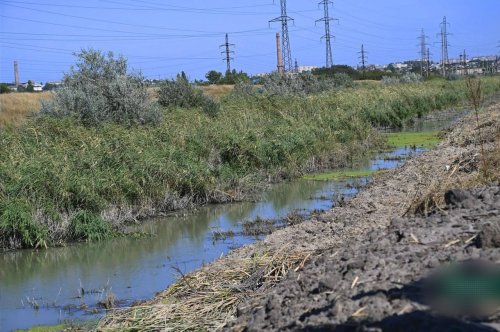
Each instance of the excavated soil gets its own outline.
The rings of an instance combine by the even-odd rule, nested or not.
[[[493,328],[457,318],[446,318],[430,311],[419,286],[423,279],[438,267],[444,264],[469,260],[479,260],[500,263],[500,186],[491,187],[470,191],[454,190],[447,193],[448,208],[427,217],[394,218],[386,228],[373,230],[361,234],[358,238],[342,248],[330,250],[315,258],[302,271],[292,272],[267,295],[242,304],[238,311],[238,320],[229,325],[230,329],[249,331],[278,330],[290,331],[301,330],[336,330],[341,331],[382,330],[489,331]],[[500,323],[500,316],[494,316],[483,320],[490,323]]]
[[[473,116],[466,117],[445,134],[442,142],[435,148],[408,161],[402,166],[377,176],[369,186],[346,204],[299,224],[275,232],[262,241],[236,250],[224,257],[183,278],[152,300],[138,307],[111,312],[98,328],[175,329],[246,331],[280,330],[291,331],[494,331],[500,328],[500,317],[490,313],[486,316],[446,315],[432,307],[421,295],[421,286],[435,270],[444,265],[473,259],[500,264],[500,187],[481,173],[481,149],[488,157],[489,172],[498,180],[500,144],[500,103],[481,113],[478,127]],[[270,260],[269,266],[249,268],[248,263],[268,256],[277,257],[299,257],[280,264],[279,259]],[[217,311],[201,315],[195,311],[214,305]],[[213,294],[221,295],[222,302],[214,302]],[[195,283],[202,275],[205,279],[199,284]]]

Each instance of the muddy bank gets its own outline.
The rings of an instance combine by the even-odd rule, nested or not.
[[[393,218],[387,228],[373,230],[358,237],[357,241],[351,241],[347,247],[327,251],[311,260],[302,271],[293,271],[266,296],[243,303],[238,310],[238,320],[229,324],[229,329],[251,331],[274,330],[323,330],[358,331],[362,327],[380,328],[384,330],[405,330],[411,326],[411,330],[426,331],[431,327],[443,331],[455,331],[458,327],[462,331],[490,330],[485,326],[480,327],[479,323],[457,318],[452,319],[431,312],[420,285],[423,279],[439,266],[472,259],[479,259],[500,264],[500,186],[491,187],[469,191],[454,190],[447,193],[448,207],[427,217]],[[489,323],[500,323],[500,316],[483,317],[483,321]]]
[[[480,210],[476,211],[474,206],[445,207],[444,192],[455,187],[478,187],[498,176],[497,154],[499,150],[500,106],[489,107],[480,117],[481,137],[490,171],[486,174],[480,172],[479,139],[471,116],[459,122],[438,147],[407,162],[404,166],[377,176],[368,188],[346,204],[301,224],[275,232],[262,241],[235,251],[229,255],[189,275],[181,277],[178,282],[152,300],[135,307],[111,312],[100,324],[100,328],[177,329],[207,329],[252,330],[273,329],[306,330],[346,328],[386,322],[391,317],[408,325],[408,320],[420,321],[420,317],[428,317],[432,326],[433,318],[424,305],[402,296],[394,298],[385,294],[394,289],[401,289],[425,277],[428,271],[446,261],[461,260],[471,257],[500,257],[499,249],[473,246],[480,235],[467,243],[464,242],[481,232],[481,224],[474,224],[474,212],[478,219],[486,211],[498,209],[498,187],[485,188],[491,197],[484,200],[478,192],[470,192],[470,202],[481,201]],[[433,212],[437,206],[444,211],[428,218],[410,217],[415,213]],[[443,218],[452,211],[458,219],[446,222]],[[494,212],[488,220],[498,223],[498,212]],[[464,233],[464,226],[471,228]]]

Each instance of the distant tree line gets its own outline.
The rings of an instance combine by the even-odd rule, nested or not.
[[[249,82],[251,80],[250,76],[246,73],[242,71],[237,72],[234,68],[232,71],[228,71],[224,74],[215,70],[210,70],[205,76],[209,84],[232,84]]]
[[[395,76],[397,75],[395,71],[388,70],[384,70],[368,68],[364,70],[354,68],[350,66],[346,65],[335,65],[331,67],[324,67],[313,69],[312,72],[313,75],[319,78],[330,78],[337,74],[342,73],[348,75],[351,79],[356,80],[381,80],[382,77]]]

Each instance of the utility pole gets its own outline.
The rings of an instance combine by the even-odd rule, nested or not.
[[[18,88],[20,84],[19,77],[18,62],[16,61],[14,61],[14,74],[15,84],[16,88]]]
[[[364,46],[362,43],[361,47],[361,51],[357,53],[361,55],[359,57],[361,61],[361,65],[363,78],[365,77],[366,61],[366,53],[368,53],[364,50]]]
[[[282,38],[281,42],[282,54],[282,60],[285,71],[293,71],[292,57],[291,53],[289,36],[288,29],[288,21],[293,21],[293,18],[289,17],[287,14],[286,4],[286,0],[280,0],[281,10],[281,16],[280,16],[268,22],[281,22],[282,28]]]
[[[279,74],[283,74],[284,72],[284,68],[282,60],[283,60],[282,55],[280,39],[280,34],[278,31],[276,34],[276,38],[277,56],[277,69]]]
[[[446,17],[445,15],[441,24],[441,33],[439,34],[441,38],[441,51],[442,55],[441,64],[441,68],[443,77],[447,77],[447,68],[449,60],[448,55],[448,39],[449,33],[447,32],[447,28],[449,24],[450,23],[447,23]]]
[[[324,11],[324,17],[315,21],[318,22],[323,21],[325,25],[325,35],[320,38],[325,39],[326,47],[326,67],[328,68],[333,66],[333,56],[331,44],[331,38],[333,37],[330,32],[330,21],[337,20],[339,19],[330,18],[329,13],[329,5],[334,3],[328,0],[324,0],[319,3],[319,5],[323,5]]]
[[[228,35],[226,32],[225,37],[225,43],[219,46],[220,47],[225,47],[225,51],[221,52],[221,54],[225,54],[225,58],[222,59],[225,61],[226,61],[227,68],[226,73],[230,73],[231,71],[231,63],[230,65],[231,60],[235,60],[229,55],[234,54],[234,51],[230,50],[230,47],[235,46],[234,44],[230,44]]]
[[[426,39],[427,37],[424,32],[424,28],[423,30],[422,28],[420,37],[417,38],[420,40],[420,45],[421,65],[421,76],[424,77],[424,65],[426,61],[426,56],[427,46]]]

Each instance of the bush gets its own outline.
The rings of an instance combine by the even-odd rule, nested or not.
[[[333,83],[335,87],[353,87],[354,85],[353,79],[347,74],[345,73],[335,73],[333,79]]]
[[[160,110],[149,98],[144,77],[139,73],[127,74],[127,60],[121,56],[116,60],[111,52],[106,56],[98,50],[83,50],[77,54],[78,61],[75,68],[65,75],[63,81],[63,88],[54,93],[54,98],[42,103],[41,115],[58,117],[65,116],[75,117],[83,124],[89,126],[95,126],[105,122],[111,122],[124,125],[134,125],[159,122],[161,118]]]
[[[298,74],[290,73],[280,74],[275,72],[263,78],[263,91],[268,94],[283,96],[301,95],[302,96],[321,92],[333,89],[335,88],[335,82],[329,79],[319,80],[310,73]]]
[[[3,83],[1,84],[0,85],[0,94],[10,93],[11,91],[8,85]]]
[[[162,83],[158,94],[158,98],[160,105],[170,108],[180,107],[181,108],[194,108],[201,107],[204,112],[211,117],[215,117],[218,113],[220,109],[220,105],[212,98],[203,94],[203,92],[199,89],[190,84],[188,80],[184,74],[176,76],[178,77],[174,80],[168,80]]]
[[[201,106],[204,97],[202,91],[192,86],[184,75],[177,75],[176,80],[167,80],[162,83],[158,95],[158,100],[161,106],[172,108],[178,107],[183,108],[192,108]]]
[[[396,85],[401,83],[400,79],[396,77],[384,76],[382,78],[382,83],[386,85]]]
[[[0,238],[5,242],[19,243],[22,248],[28,248],[47,247],[47,231],[33,219],[32,213],[28,203],[16,201],[0,202]]]
[[[99,241],[111,237],[111,226],[99,217],[93,214],[86,211],[78,211],[73,217],[70,222],[68,230],[71,239],[76,240]]]
[[[414,83],[422,81],[422,77],[420,74],[412,73],[411,72],[403,75],[400,80],[401,80],[402,83]]]
[[[202,103],[202,109],[204,113],[211,117],[216,117],[220,111],[220,107],[219,103],[215,101],[212,97],[208,97],[203,98]]]
[[[232,90],[231,94],[239,96],[245,96],[252,95],[255,91],[254,86],[249,82],[245,82],[241,81],[236,83],[233,90]]]

